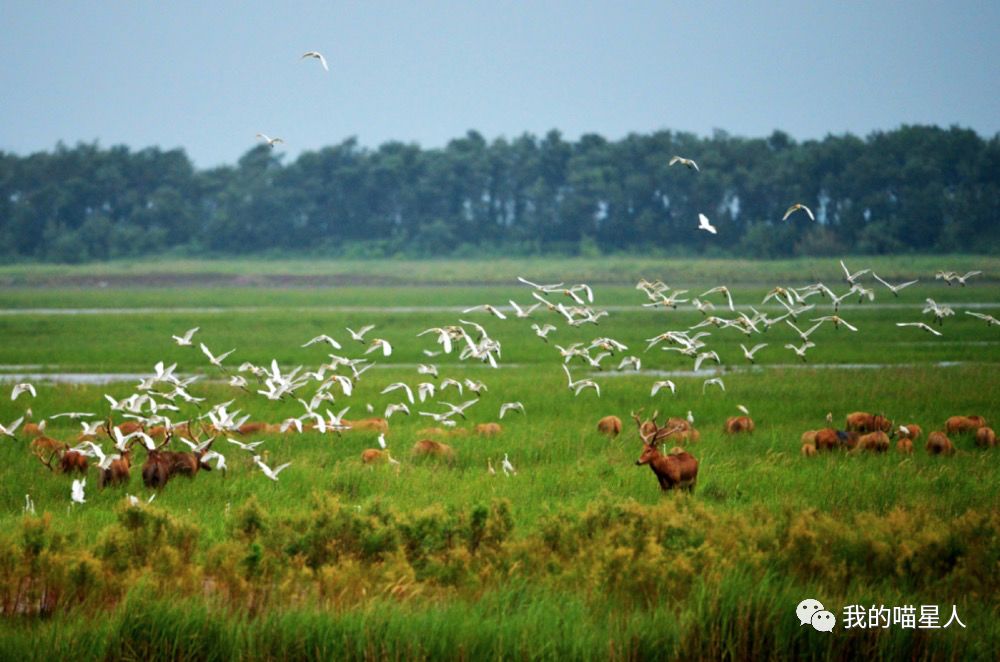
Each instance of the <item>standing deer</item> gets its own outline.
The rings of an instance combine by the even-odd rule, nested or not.
[[[697,476],[698,462],[693,456],[679,448],[675,448],[667,455],[663,455],[657,448],[657,444],[679,430],[679,428],[660,428],[652,421],[648,421],[649,426],[644,423],[639,425],[652,431],[644,434],[640,429],[640,434],[643,444],[643,451],[640,457],[636,462],[637,466],[648,464],[660,483],[661,490],[666,491],[678,487],[693,493]]]

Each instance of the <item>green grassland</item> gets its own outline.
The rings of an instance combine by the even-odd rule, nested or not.
[[[938,259],[885,259],[886,276],[917,274],[929,282],[840,313],[860,330],[820,328],[805,366],[781,346],[796,339],[785,324],[757,337],[710,327],[709,348],[719,352],[726,391],[701,391],[705,376],[673,375],[678,394],[648,395],[654,374],[603,374],[572,363],[574,377],[591,376],[602,393],[569,393],[554,345],[611,336],[627,344],[646,370],[691,371],[692,359],[646,346],[644,339],[703,319],[693,310],[647,311],[628,279],[664,277],[674,286],[733,281],[736,304],[757,304],[771,285],[837,277],[827,263],[795,278],[802,263],[718,263],[675,275],[659,263],[502,261],[478,266],[487,285],[428,286],[431,271],[457,283],[478,278],[475,263],[410,263],[346,268],[411,281],[410,286],[80,288],[19,285],[0,290],[3,308],[164,308],[156,312],[107,311],[76,315],[33,311],[0,316],[0,364],[7,373],[150,372],[155,361],[178,362],[178,372],[206,376],[190,390],[210,402],[232,399],[255,419],[273,422],[302,411],[296,402],[274,402],[228,387],[197,349],[175,347],[169,337],[192,326],[215,352],[237,348],[228,361],[317,366],[330,350],[299,346],[321,332],[342,340],[347,357],[362,354],[343,329],[373,322],[396,351],[359,379],[354,395],[329,405],[362,417],[368,402],[380,413],[401,395],[379,393],[388,382],[424,382],[413,364],[434,361],[444,377],[473,377],[489,385],[460,428],[496,419],[501,402],[521,400],[527,415],[507,414],[501,436],[449,436],[457,458],[449,464],[415,461],[408,451],[430,419],[393,415],[387,438],[400,467],[362,467],[361,450],[377,446],[374,433],[260,435],[268,464],[292,463],[275,484],[255,469],[248,456],[220,439],[230,470],[172,480],[148,507],[128,508],[123,495],[149,496],[135,470],[127,487],[99,490],[91,471],[84,506],[69,506],[70,477],[52,474],[30,455],[25,438],[0,440],[0,605],[0,658],[212,659],[301,658],[767,659],[812,658],[993,659],[1000,642],[1000,456],[958,436],[954,457],[909,456],[833,453],[807,459],[799,454],[801,433],[856,410],[874,411],[933,431],[951,414],[983,414],[992,425],[998,414],[1000,330],[964,314],[963,303],[998,316],[1000,297],[990,278],[963,289],[932,281]],[[506,282],[511,274],[559,281],[567,273],[619,283],[595,288],[596,308],[614,307],[600,325],[571,329],[540,309],[531,320],[505,320],[443,308],[529,299],[527,289]],[[662,494],[649,468],[634,466],[641,446],[628,413],[641,407],[683,417],[691,409],[703,439],[688,448],[701,462],[695,494]],[[845,605],[939,604],[946,619],[954,603],[967,629],[814,631],[793,617],[796,603],[816,596],[840,618]],[[435,344],[416,332],[462,318],[480,321],[504,346],[500,370],[421,354]],[[30,403],[36,420],[67,409],[108,414],[104,393],[125,397],[134,384],[78,385],[37,381],[38,397]],[[927,296],[957,303],[939,338],[894,322],[929,320],[919,312]],[[6,267],[5,278],[131,272],[128,265],[73,269]],[[748,407],[758,427],[751,436],[727,437],[721,427],[739,403]],[[330,264],[268,263],[255,273],[329,273]],[[607,413],[623,417],[626,432],[612,441],[596,433],[596,420]],[[178,270],[239,272],[242,263],[185,263]],[[28,405],[0,397],[0,422],[8,424]],[[530,321],[557,321],[548,345],[529,330]],[[50,420],[49,435],[70,441],[79,426]],[[768,341],[752,371],[738,347]],[[994,258],[953,258],[947,265],[993,268]],[[519,473],[505,478],[498,463],[506,452]],[[38,516],[23,515],[25,494],[33,496]],[[716,297],[717,314],[731,316]]]

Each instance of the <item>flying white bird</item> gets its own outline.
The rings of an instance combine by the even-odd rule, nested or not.
[[[844,263],[843,260],[839,260],[840,264],[845,275],[845,279],[849,284],[854,285],[856,279],[870,271],[870,269],[866,269],[852,273],[849,270]]]
[[[274,469],[272,469],[264,463],[259,455],[255,455],[253,459],[255,463],[267,477],[274,481],[278,481],[278,475],[292,463],[290,462],[283,464]]]
[[[700,170],[697,164],[693,159],[689,159],[679,156],[674,155],[671,159],[668,165],[672,166],[679,163],[689,168],[700,172]]]
[[[748,409],[743,405],[738,403],[737,407],[739,411],[748,416],[750,415]]]
[[[409,386],[401,382],[397,382],[387,386],[381,391],[382,395],[395,390],[403,389],[408,400],[412,404],[415,402],[412,390]]]
[[[879,277],[876,273],[872,272],[873,277],[892,292],[898,298],[898,292],[903,289],[918,282],[916,279],[894,286]]]
[[[302,55],[300,59],[309,58],[318,59],[325,71],[330,71],[325,58],[320,52],[316,51],[308,51]]]
[[[67,417],[71,419],[76,420],[83,418],[87,418],[95,416],[95,413],[83,412],[64,412],[50,416],[50,418],[55,419],[63,417]]]
[[[195,327],[185,332],[182,336],[172,335],[173,339],[178,346],[193,346],[192,337],[199,331],[200,327]]]
[[[708,386],[713,385],[717,386],[723,391],[725,391],[725,386],[721,378],[716,377],[706,380],[703,384],[703,394],[704,394]]]
[[[921,322],[917,322],[913,323],[896,323],[896,327],[914,327],[919,328],[933,334],[937,336],[942,336],[943,334],[934,329],[925,323]]]
[[[23,416],[17,419],[13,422],[7,426],[0,424],[0,435],[9,436],[7,437],[15,438],[14,433],[23,420]]]
[[[1000,320],[988,314],[984,314],[971,311],[966,311],[966,314],[973,316],[977,318],[981,319],[986,322],[988,327],[991,326],[1000,326]]]
[[[523,308],[514,301],[509,299],[509,301],[515,313],[516,317],[521,318],[526,318],[530,317],[531,313],[541,305],[541,303],[537,303],[527,307]]]
[[[761,343],[748,350],[742,343],[740,346],[745,356],[749,362],[754,363],[755,361],[754,355],[763,348],[767,346],[767,343]]]
[[[650,395],[651,397],[655,396],[663,387],[669,388],[672,394],[676,394],[676,385],[670,380],[664,380],[660,381],[657,381],[653,383]]]
[[[832,316],[824,316],[820,318],[811,319],[810,321],[817,322],[822,322],[829,321],[833,323],[835,329],[839,329],[840,324],[851,330],[856,332],[858,329],[836,315]]]
[[[218,356],[214,356],[204,343],[199,343],[200,348],[211,364],[223,370],[222,361],[235,351],[235,348]]]
[[[347,328],[346,329],[352,338],[353,339],[363,344],[365,342],[364,335],[370,331],[375,328],[375,325],[365,325],[357,331]]]
[[[259,441],[248,443],[244,443],[230,437],[226,437],[228,442],[235,445],[241,449],[248,452],[254,452],[255,449],[263,443],[263,441]]]
[[[505,320],[506,316],[504,313],[495,307],[489,304],[484,304],[465,309],[461,312],[466,313],[481,311],[487,312],[495,316],[500,319]]]
[[[255,137],[260,139],[267,143],[268,147],[273,148],[277,144],[286,142],[282,138],[278,137],[271,138],[265,134],[261,133],[257,133]]]
[[[384,356],[386,357],[390,356],[392,352],[392,348],[390,344],[386,339],[377,338],[372,340],[369,348],[365,352],[366,355],[378,350],[381,350]]]
[[[322,334],[310,340],[301,346],[304,348],[319,342],[323,342],[328,344],[332,347],[336,349],[342,349],[340,343],[326,334]]]
[[[531,327],[535,332],[537,336],[541,338],[546,342],[548,341],[547,336],[550,332],[555,331],[557,327],[556,327],[551,324],[546,324],[540,328],[538,324],[532,324]]]
[[[19,383],[14,386],[11,395],[11,400],[14,401],[23,393],[30,393],[31,397],[37,397],[35,387],[29,383]]]
[[[386,419],[390,418],[393,414],[397,412],[401,412],[406,415],[410,415],[410,411],[405,403],[395,403],[387,406],[384,415]]]
[[[523,404],[520,402],[506,402],[501,405],[499,413],[499,418],[503,419],[504,415],[509,411],[519,411],[523,415],[525,411]]]
[[[569,370],[564,363],[562,367],[567,377],[569,389],[574,391],[574,394],[578,396],[585,388],[593,388],[597,393],[598,397],[600,397],[600,389],[597,383],[588,379],[583,379],[575,381],[572,380]]]
[[[458,390],[460,395],[463,395],[464,389],[463,384],[459,381],[455,379],[451,378],[446,378],[440,382],[440,389],[442,393],[447,387],[452,386]]]
[[[784,221],[788,219],[792,214],[799,210],[805,211],[811,220],[815,221],[815,217],[812,211],[806,205],[799,203],[795,203],[788,208],[783,216],[782,220]]]
[[[720,293],[726,297],[729,309],[735,312],[731,294],[727,286],[716,286],[698,296],[705,297],[711,294]]]
[[[968,272],[962,276],[955,275],[954,279],[963,287],[966,285],[966,279],[970,278],[970,277],[982,274],[982,271],[977,270]],[[948,281],[949,286],[951,281]]]
[[[809,336],[817,330],[822,324],[822,322],[818,322],[814,325],[805,331],[803,331],[797,327],[794,323],[786,319],[785,321],[787,325],[794,329],[799,336],[802,341],[804,342],[808,341]]]
[[[73,502],[81,504],[85,503],[84,489],[86,480],[85,478],[81,479],[77,479],[73,480],[71,492],[71,498]]]
[[[711,224],[708,218],[703,214],[699,212],[699,224],[697,229],[702,230],[709,232],[713,234],[717,234],[717,229],[713,226]]]
[[[806,360],[806,354],[807,350],[811,348],[816,346],[815,343],[806,341],[801,347],[796,347],[792,344],[788,344],[784,345],[785,348],[791,350],[797,354],[802,360],[804,363]]]
[[[438,368],[433,365],[424,364],[420,364],[417,369],[418,374],[427,375],[437,378],[439,375]]]

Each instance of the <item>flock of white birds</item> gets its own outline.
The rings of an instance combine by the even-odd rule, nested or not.
[[[774,287],[761,302],[776,301],[786,312],[772,318],[750,306],[751,315],[736,311],[728,286],[714,287],[692,298],[682,298],[689,291],[673,289],[661,281],[641,280],[636,287],[650,300],[643,307],[675,309],[688,302],[706,318],[688,329],[671,330],[647,339],[646,352],[665,342],[663,350],[691,357],[695,373],[707,361],[722,364],[717,352],[708,349],[704,340],[713,334],[706,328],[734,329],[750,337],[783,322],[794,331],[802,343],[783,346],[805,362],[808,350],[817,346],[810,338],[825,323],[857,332],[857,328],[838,315],[841,302],[856,295],[860,301],[875,299],[875,292],[859,282],[870,269],[852,272],[840,261],[849,290],[839,296],[821,282],[801,287]],[[380,337],[365,339],[376,327],[368,324],[357,330],[345,328],[351,340],[366,346],[362,356],[351,358],[335,354],[313,371],[300,366],[284,371],[275,359],[266,367],[243,361],[234,374],[224,362],[236,349],[217,354],[203,343],[197,345],[211,366],[223,374],[231,387],[274,401],[297,400],[303,412],[281,422],[280,431],[338,433],[351,428],[344,418],[351,406],[332,412],[325,403],[351,397],[355,382],[375,364],[366,355],[392,356],[391,341]],[[153,374],[139,382],[135,392],[120,401],[107,394],[111,414],[141,422],[146,429],[160,425],[170,432],[194,419],[208,422],[214,434],[225,434],[233,449],[252,454],[253,462],[263,475],[275,482],[291,462],[271,468],[256,451],[263,441],[245,443],[231,437],[251,416],[229,408],[235,399],[207,406],[187,389],[201,377],[175,375],[176,363],[168,366],[157,362]],[[437,365],[420,364],[416,374],[427,379],[413,387],[403,382],[388,383],[380,393],[400,392],[405,398],[386,407],[383,418],[411,414],[411,406],[421,405],[416,414],[451,428],[477,403],[487,384],[470,379],[440,378]],[[569,326],[598,325],[609,311],[593,309],[594,291],[588,284],[540,284],[518,277],[519,282],[529,287],[535,303],[526,306],[509,299],[509,314],[527,320],[541,307]],[[460,318],[456,324],[425,329],[417,337],[431,335],[438,348],[423,350],[428,359],[457,351],[459,360],[477,360],[497,369],[502,355],[501,345],[482,324]],[[628,351],[628,346],[611,337],[598,337],[587,343],[574,343],[565,347],[556,344],[569,389],[576,397],[591,389],[600,398],[600,384],[591,378],[574,378],[569,364],[576,359],[587,370],[602,370],[604,361]],[[151,450],[157,448],[153,439],[141,430],[125,436],[114,427],[111,438],[116,453],[106,452],[96,441],[105,418],[89,412],[64,412],[48,417],[77,419],[87,440],[71,449],[97,460],[99,468],[106,468],[123,453],[133,438]],[[811,326],[800,328],[799,317],[817,307],[807,301],[815,295],[827,300],[833,313],[810,318]],[[939,325],[955,311],[928,298],[923,312]],[[448,389],[477,396],[459,403],[437,400],[439,411],[424,411]],[[463,310],[464,314],[483,312],[501,320],[508,320],[508,311],[488,303]],[[343,344],[325,333],[302,344],[302,348],[320,344],[341,352]],[[964,286],[968,279],[982,272],[958,273],[941,271],[935,277]],[[195,451],[204,452],[216,438],[195,442],[178,434],[169,436]],[[636,355],[622,355],[616,369],[641,371],[642,359]],[[753,364],[768,342],[740,346],[747,361]],[[180,347],[193,347],[198,326],[171,338]],[[71,502],[85,504],[85,478],[72,483]],[[666,389],[676,395],[677,385],[669,379],[652,382],[650,398]],[[531,328],[545,343],[558,326],[533,322]],[[201,457],[224,471],[227,457],[213,449]],[[794,203],[784,212],[783,222],[800,210],[815,222],[814,213],[804,204]],[[23,394],[38,397],[33,384],[16,384],[10,396],[13,401]],[[732,318],[715,315],[716,305],[707,299],[714,294],[723,298]],[[499,409],[498,419],[511,412],[526,413],[521,402],[504,402]],[[892,285],[872,272],[873,278],[895,295],[918,281]],[[899,322],[898,327],[916,327],[938,336],[942,333],[924,322]],[[14,438],[23,416],[8,425],[0,424],[0,434]],[[675,155],[669,162],[700,172],[696,161]],[[710,377],[702,383],[703,394],[711,387],[726,390],[721,377]],[[319,51],[307,51],[300,59],[315,59],[329,72],[327,60]],[[699,229],[716,235],[718,231],[704,214],[699,214]],[[285,140],[259,132],[256,137],[272,148]],[[195,408],[188,420],[175,422],[169,417],[181,414],[183,405]],[[506,452],[501,467],[506,476],[517,474]],[[390,463],[399,464],[388,453],[388,443],[383,433],[377,438]],[[968,311],[991,325],[1000,325],[992,316]],[[34,511],[34,502],[27,494],[25,510]],[[138,498],[128,494],[130,504],[140,505]],[[45,419],[38,424],[39,433],[45,430]],[[490,459],[486,470],[496,472]]]
[[[232,438],[251,416],[229,408],[236,399],[210,405],[188,389],[203,376],[176,374],[177,364],[166,365],[161,360],[128,397],[117,399],[105,393],[107,412],[63,412],[47,417],[78,420],[84,440],[72,449],[96,460],[102,469],[121,456],[132,439],[153,451],[158,447],[145,430],[159,426],[176,433],[169,436],[225,471],[228,460],[218,449],[208,450],[215,437],[206,441],[186,439],[181,433],[199,424],[214,435],[225,435],[233,450],[249,453],[262,474],[276,483],[291,461],[272,468],[265,464],[258,450],[264,441],[245,442]],[[782,323],[793,330],[802,343],[783,345],[803,362],[816,344],[809,338],[826,323],[855,333],[858,328],[839,316],[841,302],[850,297],[873,302],[876,293],[860,282],[869,269],[853,272],[841,261],[847,291],[839,295],[822,282],[796,287],[774,287],[760,303],[775,302],[783,312],[775,317],[748,305],[749,313],[737,310],[728,286],[713,287],[691,298],[660,281],[640,280],[636,286],[649,299],[642,307],[675,309],[687,303],[705,319],[685,329],[669,330],[646,340],[645,353],[657,347],[689,357],[695,375],[707,361],[720,366],[720,355],[706,346],[713,330],[731,329],[751,337]],[[302,413],[281,421],[281,433],[340,433],[352,427],[345,419],[351,404],[333,413],[331,403],[351,398],[356,382],[376,364],[368,355],[393,356],[392,344],[384,337],[368,337],[377,327],[369,324],[355,330],[347,327],[345,344],[358,343],[360,355],[353,357],[335,337],[323,333],[301,344],[303,348],[316,346],[335,351],[315,369],[308,370],[302,365],[285,370],[273,359],[267,367],[246,361],[234,368],[225,362],[236,350],[217,353],[201,342],[194,342],[199,326],[171,338],[176,345],[198,351],[231,387],[270,401],[298,402]],[[463,318],[480,312],[498,320],[525,319],[544,313],[570,327],[599,324],[610,312],[593,308],[594,291],[588,284],[541,284],[519,277],[518,281],[529,288],[534,304],[523,305],[511,300],[503,307],[486,304],[464,309],[456,323],[424,329],[416,337],[430,337],[433,346],[422,350],[428,361],[443,354],[499,368],[503,346],[482,323]],[[444,427],[452,427],[480,402],[479,396],[489,388],[483,381],[442,377],[437,364],[424,363],[417,366],[418,384],[400,381],[384,385],[381,394],[400,393],[401,399],[385,407],[383,418],[414,413]],[[576,397],[590,390],[599,398],[602,386],[593,378],[610,359],[619,371],[642,371],[642,359],[616,338],[601,335],[588,342],[578,342],[564,346],[553,343],[570,390]],[[127,435],[112,427],[109,438],[114,450],[106,451],[97,440],[109,415],[140,422],[144,428]],[[928,298],[924,311],[938,327],[955,311]],[[531,322],[531,329],[546,344],[559,327],[552,323]],[[11,400],[38,397],[34,385],[23,382],[12,387]],[[978,271],[959,274],[941,271],[935,277],[964,286]],[[750,346],[740,343],[745,359],[752,364],[769,343],[761,342]],[[676,395],[677,385],[669,379],[652,382],[650,398],[666,390]],[[73,481],[71,502],[85,504],[85,479]],[[526,413],[522,402],[512,401],[501,404],[498,419],[512,412]],[[0,434],[14,438],[25,415],[7,425],[0,424]],[[702,382],[702,394],[712,387],[726,391],[722,377],[712,376]],[[898,322],[897,327],[918,327],[939,337],[942,333],[925,322]],[[871,273],[894,296],[917,280],[894,285]],[[817,304],[829,307],[829,313],[808,318],[811,325],[801,325],[800,317],[816,309]],[[477,397],[456,403],[443,399],[448,389]],[[966,311],[991,326],[1000,326],[1000,321],[990,315]],[[501,467],[507,476],[517,474],[506,453]],[[575,378],[570,366],[575,361],[591,374]],[[399,463],[389,455],[385,433],[377,438],[391,464]],[[717,306],[708,297],[717,297],[730,316],[716,315]],[[39,434],[45,430],[46,419],[37,423]],[[369,414],[376,413],[370,402],[364,406]],[[28,496],[25,507],[35,507]],[[487,471],[496,473],[490,460]],[[141,503],[129,495],[129,503]]]

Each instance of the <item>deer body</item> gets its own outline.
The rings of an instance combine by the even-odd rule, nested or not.
[[[647,443],[640,458],[636,461],[636,465],[648,464],[659,482],[662,491],[666,491],[676,488],[680,488],[692,492],[695,486],[698,468],[698,461],[691,455],[685,451],[663,455],[656,447],[655,443],[651,444]]]

